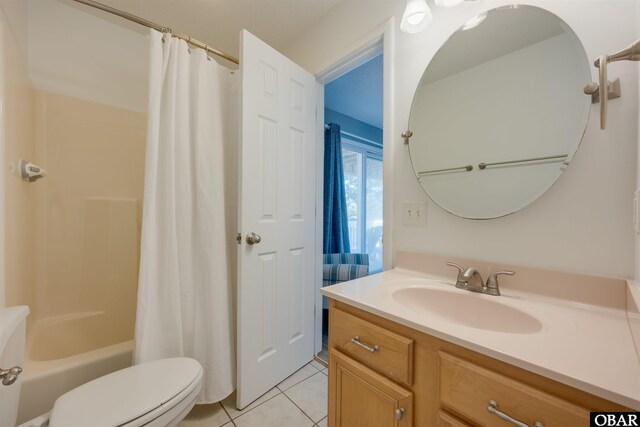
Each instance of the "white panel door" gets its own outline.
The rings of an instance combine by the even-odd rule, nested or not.
[[[238,269],[238,378],[237,407],[243,408],[312,359],[314,347],[314,318],[316,153],[315,140],[315,77],[248,32],[244,29],[241,34],[241,132],[239,220],[241,236]],[[259,243],[249,244],[246,239],[249,233],[255,233],[261,238]]]

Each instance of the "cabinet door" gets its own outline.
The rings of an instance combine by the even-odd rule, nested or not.
[[[412,392],[403,388],[351,358],[334,349],[330,349],[329,358],[329,427],[408,427],[412,426],[413,411],[412,410],[413,396]]]

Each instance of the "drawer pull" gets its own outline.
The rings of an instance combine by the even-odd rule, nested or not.
[[[530,427],[524,423],[513,418],[505,413],[498,410],[498,403],[494,400],[490,400],[487,408],[488,412],[495,415],[501,419],[511,423],[519,427]],[[542,423],[538,422],[534,422],[534,427],[545,427]]]
[[[368,345],[361,342],[359,336],[355,336],[355,337],[351,339],[351,342],[360,347],[368,351],[369,352],[374,353],[379,350],[379,346],[375,345],[372,347]]]
[[[395,410],[395,420],[397,421],[401,421],[405,413],[405,409],[404,408],[400,408]]]

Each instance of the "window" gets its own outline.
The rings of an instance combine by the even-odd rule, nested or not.
[[[342,149],[350,244],[352,253],[369,253],[369,273],[376,273],[382,271],[382,247],[383,209],[382,148],[348,138],[343,135],[342,141],[343,149]]]

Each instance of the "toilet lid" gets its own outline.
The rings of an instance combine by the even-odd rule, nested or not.
[[[201,377],[202,367],[197,361],[189,358],[170,358],[136,365],[96,379],[72,390],[57,399],[52,410],[50,426],[79,427],[113,427],[125,424],[165,404]]]

